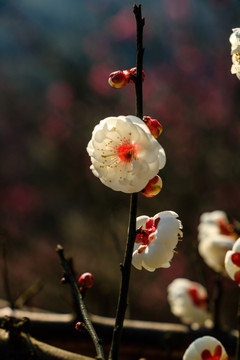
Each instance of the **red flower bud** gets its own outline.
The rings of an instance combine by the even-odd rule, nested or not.
[[[163,129],[162,125],[155,119],[153,119],[149,116],[145,116],[144,115],[143,120],[148,127],[152,135],[156,138],[158,138],[161,133],[162,133]]]
[[[137,70],[137,68],[135,67],[133,68],[131,68],[129,72],[130,74],[129,78],[129,82],[134,83],[134,80],[132,79],[136,78]],[[142,81],[144,81],[145,77],[145,73],[146,72],[142,71]]]
[[[122,71],[118,70],[119,71],[112,72],[109,76],[108,82],[110,86],[114,87],[115,88],[121,88],[125,86],[128,82],[129,78],[129,70]]]
[[[162,187],[162,180],[157,174],[155,177],[150,180],[146,186],[140,193],[146,197],[150,198],[155,196],[161,191]]]
[[[89,289],[93,286],[94,282],[94,278],[92,274],[88,272],[84,273],[79,277],[78,282],[81,291],[84,290]]]
[[[77,322],[75,325],[75,329],[80,332],[85,331],[86,330],[85,325],[83,322]]]

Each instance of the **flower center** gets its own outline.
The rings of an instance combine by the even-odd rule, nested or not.
[[[135,157],[136,159],[136,150],[135,145],[126,140],[120,145],[116,148],[116,154],[122,162],[131,162]]]
[[[236,234],[234,231],[233,225],[224,220],[220,219],[217,221],[218,227],[219,225],[220,232],[222,235],[233,236],[234,236],[235,238]]]
[[[200,296],[200,295],[197,288],[194,286],[193,286],[188,289],[188,294],[190,295],[191,299],[195,305],[201,308],[206,308],[206,304],[207,296]]]
[[[138,253],[140,253],[144,252],[148,245],[152,243],[154,241],[155,237],[155,233],[157,229],[158,224],[160,220],[160,218],[158,218],[154,220],[153,218],[149,218],[146,222],[145,228],[144,229],[142,225],[138,230],[137,228],[135,242],[141,244],[138,249]]]
[[[208,349],[202,351],[201,356],[202,360],[220,360],[221,358],[222,353],[222,349],[220,345],[217,345],[215,349],[214,348],[214,352],[212,355]],[[224,359],[227,360],[227,358]]]
[[[240,54],[238,51],[236,54],[235,52],[235,57],[236,61],[240,64]]]

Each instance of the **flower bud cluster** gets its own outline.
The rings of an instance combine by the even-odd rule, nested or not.
[[[124,87],[127,83],[135,83],[136,76],[137,72],[137,68],[135,67],[128,70],[129,69],[125,70],[121,71],[122,70],[115,71],[110,74],[108,80],[109,85],[114,88],[120,88]],[[145,75],[144,70],[142,73],[142,81],[144,81]]]

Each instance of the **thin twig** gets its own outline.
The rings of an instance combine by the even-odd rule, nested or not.
[[[217,273],[215,276],[214,290],[213,297],[213,314],[214,328],[215,330],[219,330],[221,326],[220,325],[220,315],[221,311],[220,311],[222,296],[222,279],[221,274]]]
[[[129,225],[128,230],[128,234],[123,264],[121,265],[122,277],[120,289],[116,316],[109,356],[109,360],[116,360],[118,359],[121,336],[125,314],[126,313],[128,292],[131,270],[132,256],[136,234],[136,224],[137,204],[138,194],[133,192],[130,199]],[[137,27],[137,74],[135,83],[136,95],[136,116],[142,119],[143,115],[142,85],[142,76],[143,56],[144,50],[142,46],[143,42],[143,32],[144,20],[141,14],[141,6],[134,5],[133,11],[135,15]]]
[[[2,241],[2,249],[3,267],[3,280],[6,297],[12,309],[13,307],[14,309],[14,303],[11,292],[9,282],[9,277],[7,259],[7,255],[6,242],[4,238]]]
[[[104,355],[102,346],[101,341],[98,337],[93,326],[88,313],[80,291],[72,273],[71,269],[64,255],[64,251],[62,246],[58,245],[56,250],[60,258],[62,266],[67,276],[67,279],[71,286],[73,291],[73,293],[78,304],[82,314],[85,327],[91,338],[95,347],[97,355],[97,359],[105,360],[104,359]]]

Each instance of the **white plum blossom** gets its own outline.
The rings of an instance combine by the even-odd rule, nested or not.
[[[232,55],[238,53],[240,53],[240,28],[235,28],[233,29],[232,30],[232,34],[230,36],[229,40],[231,44],[231,53]]]
[[[132,193],[141,191],[147,184],[150,179],[157,175],[158,171],[165,166],[166,158],[164,150],[141,119],[135,116],[129,115],[128,116],[108,117],[102,120],[95,127],[92,134],[92,138],[88,144],[87,149],[92,162],[91,169],[94,175],[98,177],[103,184],[116,191],[121,191],[125,193]]]
[[[137,233],[135,241],[132,262],[134,267],[140,270],[144,268],[149,271],[153,271],[157,268],[166,268],[170,266],[170,262],[174,254],[174,250],[180,238],[182,238],[182,226],[181,221],[177,219],[178,215],[172,211],[165,211],[157,213],[154,217],[143,216],[139,216],[136,221]]]
[[[183,360],[228,360],[228,356],[225,349],[221,343],[221,342],[216,339],[216,338],[209,336],[204,336],[199,338],[192,342],[186,350],[183,356]]]
[[[233,245],[237,235],[234,231],[233,225],[229,223],[226,213],[217,209],[216,211],[203,213],[200,218],[200,223],[198,227],[198,238],[199,242],[198,249],[200,254],[207,265],[215,271],[218,272],[225,273],[224,259],[227,251],[231,249]]]
[[[231,73],[234,74],[240,79],[240,28],[234,28],[232,33],[230,36],[229,40],[231,44],[231,48],[232,62]]]
[[[183,323],[194,326],[195,327],[212,325],[211,316],[208,310],[208,295],[206,289],[200,283],[194,282],[184,278],[177,278],[170,283],[167,289],[168,293],[168,300],[172,313],[176,316],[180,318]]]
[[[234,280],[240,287],[240,238],[238,238],[234,244],[231,250],[226,253],[225,262],[225,268],[227,273],[232,280]]]

